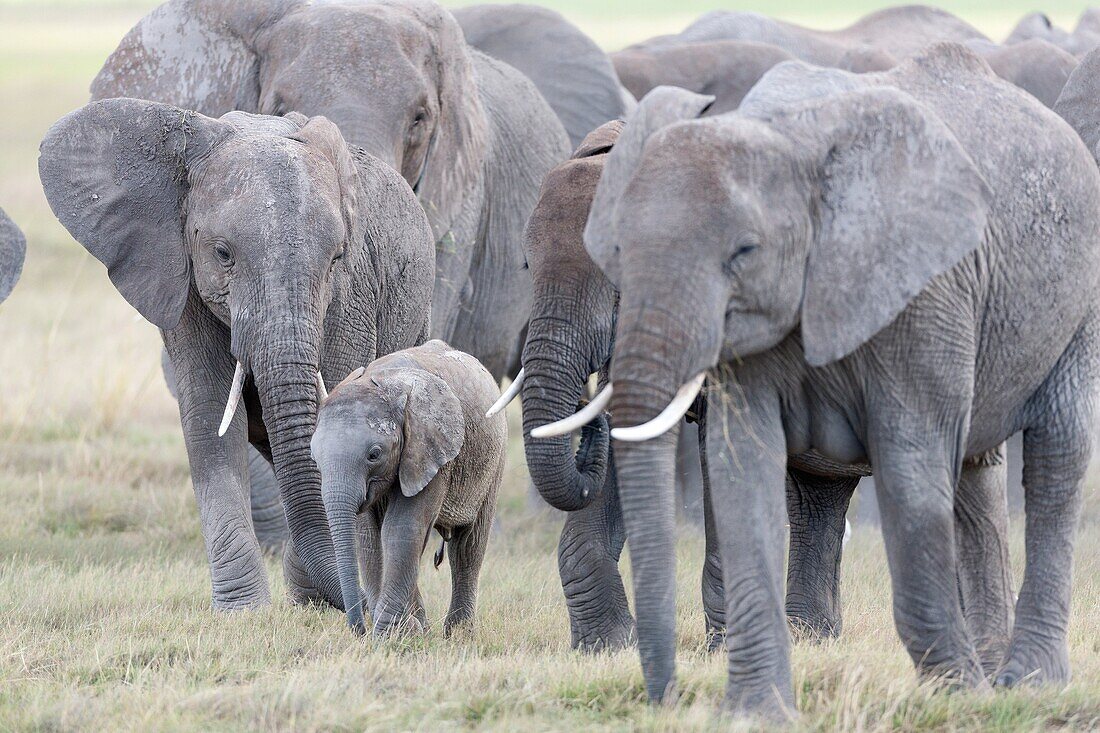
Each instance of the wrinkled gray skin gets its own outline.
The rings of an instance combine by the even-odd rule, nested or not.
[[[705,15],[681,35],[661,37],[612,54],[612,60],[622,82],[638,99],[657,86],[670,85],[717,97],[707,114],[711,116],[735,109],[744,95],[766,71],[782,61],[793,58],[858,73],[889,70],[906,57],[886,50],[895,47],[901,55],[913,48],[910,44],[882,42],[883,47],[860,44],[844,48],[840,39],[831,40],[838,46],[827,53],[814,43],[797,43],[796,30],[811,34],[815,32],[772,21],[766,24],[755,14]],[[994,72],[1031,94],[1051,108],[1078,60],[1052,43],[1038,39],[1002,46],[977,35],[965,43],[987,60]],[[913,21],[914,12],[889,12],[875,26],[891,21],[904,25]],[[966,27],[943,21],[947,41],[967,36]],[[726,40],[683,40],[698,35]],[[751,32],[760,32],[760,38],[752,38]],[[777,33],[782,26],[785,36]],[[752,40],[729,40],[744,37]]]
[[[247,447],[250,443],[274,464],[293,544],[286,550],[293,570],[297,553],[327,599],[340,603],[339,584],[320,491],[320,477],[309,453],[318,400],[317,372],[332,382],[366,361],[422,341],[428,334],[434,266],[433,235],[408,183],[383,162],[347,144],[331,121],[294,114],[279,118],[232,112],[217,120],[166,105],[130,99],[96,101],[53,125],[41,146],[40,177],[52,209],[74,238],[105,264],[117,289],[141,314],[160,328],[177,379],[181,419],[210,564],[215,608],[232,609],[268,602],[271,594],[250,515]],[[237,360],[247,372],[242,403],[223,438],[217,432]]]
[[[250,514],[257,541],[264,552],[280,558],[285,550],[289,534],[285,513],[282,506],[278,483],[272,466],[262,454],[250,445],[247,450],[248,458],[248,481],[250,500]],[[179,399],[174,370],[166,349],[162,349],[161,359],[162,369],[168,391],[174,399]]]
[[[1077,132],[1097,162],[1100,163],[1100,107],[1097,102],[1100,98],[1100,48],[1086,55],[1071,75],[1054,107],[1054,111],[1069,123]]]
[[[434,527],[446,543],[452,576],[451,605],[444,622],[445,633],[474,617],[479,573],[490,534],[496,498],[503,472],[507,434],[506,416],[483,417],[499,395],[496,380],[476,359],[435,339],[423,345],[386,356],[350,374],[322,404],[311,450],[322,474],[322,494],[333,535],[348,623],[357,634],[366,633],[363,605],[371,612],[374,636],[385,636],[402,629],[421,630],[427,625],[417,583],[420,559]],[[361,554],[367,593],[360,592],[357,543]],[[442,547],[435,562],[442,561]]]
[[[1066,643],[1074,531],[1095,422],[1098,246],[1095,222],[1100,214],[1100,173],[1076,133],[1033,98],[994,76],[974,53],[957,44],[938,44],[889,72],[859,76],[787,62],[768,72],[735,114],[668,124],[696,116],[706,100],[672,88],[655,89],[639,106],[605,165],[584,237],[591,256],[622,292],[611,374],[613,425],[643,425],[665,408],[680,385],[705,370],[706,461],[711,485],[730,487],[712,496],[726,591],[729,709],[783,717],[794,707],[782,589],[783,485],[788,455],[818,454],[837,464],[873,464],[891,573],[896,627],[918,669],[969,687],[987,686],[957,593],[954,486],[965,502],[966,468],[1001,470],[986,457],[1011,434],[1024,430],[1027,562],[1009,650],[995,681],[1062,683],[1070,676]],[[669,694],[675,659],[671,490],[675,428],[657,439],[614,446],[624,520],[631,550],[640,654],[648,693],[656,701]]]
[[[585,427],[576,456],[568,438],[533,439],[530,429],[571,415],[582,395],[589,372],[605,373],[611,356],[617,292],[584,249],[583,233],[599,177],[624,123],[616,120],[592,132],[572,157],[549,173],[527,229],[525,243],[535,294],[524,354],[524,435],[527,466],[536,485],[552,505],[590,504],[568,514],[559,544],[559,570],[570,618],[572,647],[587,650],[615,649],[633,641],[634,626],[617,566],[625,538],[612,455],[608,453],[606,419]],[[835,464],[818,456],[792,459],[787,468],[787,518],[791,528],[785,611],[793,626],[812,637],[838,636],[842,628],[839,576],[845,517],[855,484],[870,468]],[[960,589],[968,624],[977,641],[984,670],[991,675],[1001,663],[1011,633],[1013,593],[1009,569],[1001,456],[995,452],[986,457],[989,467],[968,466],[963,472],[964,498],[956,507],[957,532],[960,539]],[[720,643],[725,615],[719,557],[709,510],[704,520],[709,531],[702,584],[706,625],[712,646]],[[682,473],[684,435],[698,443],[698,433],[692,424],[681,426],[676,471]]]
[[[595,42],[556,11],[535,5],[506,4],[502,5],[475,5],[451,10],[469,44],[488,55],[509,64],[531,79],[558,116],[570,138],[571,147],[577,147],[587,134],[605,122],[623,117],[631,100],[626,96],[608,56]]]
[[[26,239],[18,227],[2,209],[0,209],[0,302],[4,301],[11,293],[21,274],[26,251]]]
[[[1083,11],[1076,27],[1072,33],[1055,26],[1045,14],[1037,12],[1026,15],[1019,22],[1006,40],[1005,44],[1014,44],[1036,39],[1047,41],[1077,57],[1082,58],[1100,45],[1100,8],[1088,8]]]
[[[467,46],[454,18],[429,0],[311,3],[300,0],[262,1],[168,0],[138,23],[108,60],[92,85],[93,97],[128,96],[165,101],[213,116],[235,109],[276,115],[292,111],[329,117],[348,140],[398,171],[415,191],[432,227],[436,256],[436,280],[432,296],[432,334],[479,358],[497,378],[516,370],[531,290],[528,273],[523,269],[522,228],[535,202],[539,182],[552,165],[568,156],[568,139],[559,121],[533,84],[516,70]],[[313,580],[297,593],[315,593],[339,607],[342,601],[321,504],[319,476],[308,454],[308,432],[293,424],[294,440],[278,447],[297,456],[293,473],[276,470],[293,543],[283,567],[289,578]],[[254,543],[239,520],[231,537],[204,521],[217,597],[252,603],[266,599],[266,589],[245,580],[264,571],[251,556],[236,549]],[[200,504],[222,502],[236,490],[226,469],[210,471],[192,461],[192,474]],[[285,411],[295,412],[299,399],[287,393]],[[189,433],[187,442],[198,446],[207,436]]]

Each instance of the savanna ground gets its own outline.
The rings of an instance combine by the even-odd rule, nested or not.
[[[620,729],[698,730],[729,722],[715,717],[726,679],[724,658],[705,654],[698,585],[702,543],[692,530],[684,530],[679,563],[679,674],[682,702],[668,710],[647,707],[635,651],[591,657],[572,653],[555,562],[557,522],[528,512],[521,445],[514,438],[499,524],[485,568],[477,628],[449,641],[438,631],[449,588],[447,568],[423,571],[425,597],[436,622],[426,638],[380,644],[353,639],[338,613],[292,606],[284,599],[278,563],[268,563],[276,603],[255,613],[215,614],[209,608],[209,580],[176,412],[159,375],[157,334],[113,290],[102,267],[72,241],[50,215],[35,174],[37,144],[52,121],[86,101],[88,83],[110,50],[151,2],[0,0],[0,202],[24,229],[30,242],[24,277],[0,317],[0,730],[239,729]],[[1100,729],[1100,492],[1092,484],[1080,534],[1070,643],[1075,679],[1065,691],[1023,690],[990,695],[938,694],[918,683],[893,629],[881,536],[872,528],[857,528],[843,562],[845,635],[825,645],[796,644],[792,657],[802,730]],[[675,30],[714,4],[709,0],[554,0],[554,4],[610,49],[653,34]],[[789,0],[754,6],[800,22],[837,27],[880,5],[868,0]],[[948,6],[1000,39],[1034,0],[961,0]],[[1073,23],[1079,4],[1052,0],[1045,9],[1060,23]],[[1014,566],[1020,574],[1022,537],[1014,535]]]

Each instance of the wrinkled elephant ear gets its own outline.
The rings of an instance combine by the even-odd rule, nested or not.
[[[415,496],[434,478],[442,467],[456,458],[462,447],[465,436],[465,421],[461,404],[452,389],[441,378],[422,369],[395,369],[384,372],[385,380],[399,385],[405,390],[404,423],[403,430],[404,442],[399,469],[399,478],[402,494],[407,497]]]
[[[164,330],[176,327],[182,314],[189,287],[190,258],[182,235],[181,204],[187,190],[189,166],[207,154],[233,130],[217,121],[170,106],[132,99],[116,99],[94,102],[62,118],[48,132],[40,147],[39,172],[44,191],[56,216],[76,240],[107,267],[112,282],[129,303],[147,319]]]
[[[259,29],[276,21],[292,9],[305,3],[301,0],[169,0],[145,16],[124,38],[91,84],[92,99],[132,97],[169,103],[215,117],[235,109],[256,111],[258,103],[258,58],[252,50],[252,38]]]
[[[664,127],[680,120],[698,118],[714,101],[716,97],[696,94],[677,87],[659,86],[648,93],[629,117],[606,161],[594,198],[584,234],[584,242],[590,256],[613,284],[618,285],[620,272],[618,257],[620,246],[614,224],[616,206],[639,164],[644,146],[649,137]]]
[[[623,117],[627,110],[620,81],[608,56],[593,40],[555,11],[533,5],[512,4],[508,5],[479,5],[454,9],[453,14],[461,26],[468,43],[483,52],[516,68],[532,81],[561,121],[574,147],[590,132],[605,122]]]
[[[1096,160],[1100,163],[1100,109],[1096,106],[1100,93],[1100,48],[1087,54],[1068,78],[1052,110],[1061,117],[1076,131]]]
[[[888,88],[871,88],[817,101],[797,114],[805,130],[817,130],[820,137],[819,200],[815,240],[810,247],[805,280],[801,330],[806,357],[810,365],[819,366],[846,356],[886,326],[938,275],[950,269],[984,241],[992,193],[983,178],[946,124],[907,94]]]
[[[26,242],[23,233],[4,211],[0,209],[0,302],[4,301],[10,294],[21,274],[26,250]]]

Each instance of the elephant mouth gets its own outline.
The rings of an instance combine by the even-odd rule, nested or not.
[[[702,388],[706,378],[706,371],[698,374],[680,387],[673,398],[659,415],[644,423],[634,426],[613,428],[610,435],[613,439],[628,442],[642,442],[654,439],[668,432],[681,420],[691,407]]]

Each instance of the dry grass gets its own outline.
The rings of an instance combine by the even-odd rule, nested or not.
[[[83,102],[90,77],[136,16],[142,3],[108,1],[106,10],[86,0],[63,0],[64,10],[40,11],[27,2],[0,1],[0,95],[7,113],[0,117],[0,202],[28,233],[30,252],[23,281],[0,315],[0,730],[417,729],[466,728],[533,730],[580,728],[698,730],[732,722],[715,718],[724,683],[724,660],[704,653],[698,585],[701,542],[688,531],[680,547],[680,705],[659,711],[646,706],[635,652],[589,657],[572,653],[554,558],[556,521],[527,514],[522,494],[522,450],[514,444],[507,491],[484,575],[479,621],[473,632],[446,642],[438,632],[449,581],[446,570],[425,570],[424,591],[436,622],[427,638],[382,644],[353,640],[338,614],[291,606],[282,597],[279,570],[270,566],[277,603],[262,611],[222,616],[208,610],[209,582],[175,409],[159,379],[157,334],[116,295],[103,270],[58,227],[41,197],[35,172],[36,145],[50,122]],[[821,646],[796,645],[793,661],[801,716],[794,727],[807,730],[1100,729],[1100,498],[1093,492],[1079,547],[1071,643],[1075,680],[1067,690],[948,696],[919,685],[893,630],[881,540],[873,530],[857,530],[844,566],[846,630],[842,640]],[[561,4],[609,47],[681,25],[707,1],[646,3],[624,24],[620,0],[598,10],[574,0]],[[862,1],[844,9],[799,0],[786,6],[789,17],[846,21],[870,5]],[[974,19],[995,34],[1007,28],[1019,12],[976,10]],[[1059,3],[1061,21],[1077,12],[1067,3]]]

